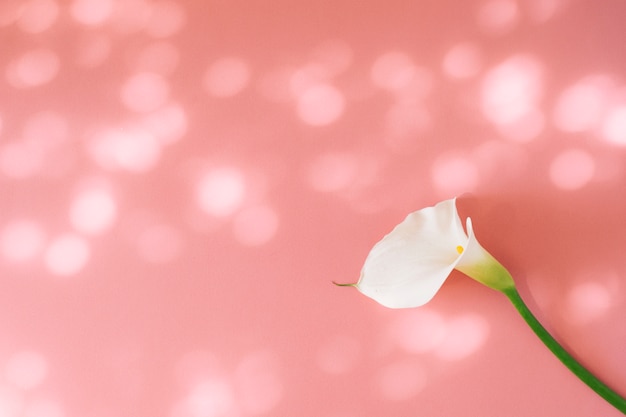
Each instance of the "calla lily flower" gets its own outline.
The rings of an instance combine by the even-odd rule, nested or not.
[[[466,221],[466,232],[463,228],[456,206],[456,199],[450,199],[412,213],[372,248],[366,259],[358,283],[337,285],[355,287],[362,293],[389,308],[407,308],[420,306],[431,300],[453,270],[458,270],[477,281],[503,293],[510,301],[530,327],[551,352],[582,381],[617,409],[626,414],[626,400],[584,367],[560,345],[540,323],[522,300],[508,271],[480,245],[475,236],[470,217]]]
[[[466,221],[467,234],[464,230],[456,206],[456,199],[450,199],[412,213],[379,242],[373,248],[366,259],[358,283],[345,285],[355,286],[360,292],[387,307],[394,308],[405,308],[421,306],[431,300],[454,269],[461,271],[470,277],[490,287],[501,291],[508,288],[514,288],[513,279],[507,270],[479,244],[475,237],[470,217]]]

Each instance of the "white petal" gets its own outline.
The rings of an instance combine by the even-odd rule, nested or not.
[[[455,266],[460,257],[457,246],[465,248],[468,242],[468,238],[464,231],[456,209],[455,198],[412,213],[390,233],[374,246],[366,260],[357,287],[361,292],[385,306],[392,308],[416,307],[425,304],[434,296]]]

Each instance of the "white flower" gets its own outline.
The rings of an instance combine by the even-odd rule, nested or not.
[[[463,229],[456,207],[456,199],[451,199],[412,213],[371,249],[362,270],[359,281],[355,284],[342,284],[355,287],[363,294],[390,308],[404,308],[420,306],[428,302],[437,292],[454,268],[472,278],[490,287],[501,291],[515,286],[509,272],[479,244],[474,235],[470,218],[467,219],[467,234]]]

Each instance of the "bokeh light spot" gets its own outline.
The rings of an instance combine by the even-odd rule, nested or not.
[[[290,68],[282,67],[261,75],[257,85],[257,89],[261,96],[268,100],[275,102],[280,102],[284,103],[289,102],[294,98],[293,81],[296,71]],[[297,98],[297,93],[294,94]]]
[[[246,182],[242,173],[238,169],[227,167],[211,169],[201,177],[196,186],[196,199],[201,209],[207,214],[218,217],[223,217],[231,215],[239,209],[243,201],[246,194]]]
[[[235,216],[233,227],[233,232],[236,240],[242,244],[249,246],[256,246],[264,244],[270,241],[276,234],[279,224],[279,219],[274,209],[267,206],[256,206],[244,209]]]
[[[282,398],[284,390],[283,383],[279,377],[280,371],[280,365],[278,360],[272,352],[266,351],[259,351],[247,355],[242,359],[237,368],[235,374],[238,402],[244,412],[254,415],[261,415],[269,412],[278,405]]]
[[[345,106],[345,99],[342,93],[334,87],[328,84],[318,84],[305,89],[297,98],[297,113],[301,121],[312,126],[323,126],[328,125],[336,121],[343,114]]]
[[[337,335],[324,342],[317,352],[316,357],[317,364],[322,371],[331,374],[343,374],[353,369],[356,365],[360,357],[362,348],[360,342],[354,338],[344,335]]]
[[[17,389],[11,389],[7,387],[0,385],[0,416],[5,417],[22,417],[23,405],[24,401],[23,396]]]
[[[180,57],[180,53],[177,47],[169,41],[159,41],[148,45],[140,51],[133,61],[135,72],[154,73],[166,75],[172,73],[178,65]]]
[[[234,393],[231,386],[228,382],[221,379],[208,377],[194,384],[187,394],[174,408],[170,417],[229,417],[235,405]]]
[[[45,264],[48,270],[53,274],[60,277],[68,277],[76,274],[82,270],[88,262],[91,255],[88,242],[83,238],[75,234],[67,233],[59,236],[52,240],[45,252],[44,257]]]
[[[544,131],[545,125],[545,115],[536,107],[529,107],[526,112],[515,119],[505,123],[497,124],[496,128],[502,137],[513,142],[522,143],[527,143],[535,139]]]
[[[115,170],[126,170],[134,172],[145,172],[151,169],[156,165],[160,158],[161,152],[161,148],[156,138],[149,132],[144,129],[131,127],[112,129],[96,133],[91,139],[88,144],[88,150],[93,159],[101,166],[106,169]]]
[[[434,353],[441,359],[449,361],[463,359],[479,350],[484,344],[488,336],[490,328],[488,322],[481,316],[473,313],[469,313],[461,316],[449,319],[447,323],[448,329],[446,336]]]
[[[447,195],[458,195],[475,189],[479,182],[479,173],[476,164],[465,157],[455,153],[442,156],[435,160],[431,169],[431,176],[434,186],[438,189],[440,193]]]
[[[25,32],[30,33],[40,33],[45,31],[51,27],[56,21],[59,14],[59,6],[55,0],[28,0],[23,2],[22,8],[17,23],[18,27]]]
[[[113,11],[113,0],[74,0],[70,7],[70,13],[76,22],[88,26],[94,26],[103,24],[110,18]]]
[[[5,176],[16,179],[24,179],[35,175],[41,170],[44,162],[44,158],[43,149],[32,143],[28,143],[23,141],[7,143],[0,147],[0,169]]]
[[[444,57],[442,66],[445,74],[451,78],[456,79],[464,79],[472,77],[479,73],[482,67],[482,57],[479,48],[475,45],[471,43],[460,43],[451,48],[445,55]]]
[[[132,34],[144,30],[152,16],[152,11],[153,3],[146,0],[125,0],[123,1],[114,1],[114,5],[113,12],[110,19],[110,23],[115,31],[121,34],[126,35]]]
[[[249,82],[251,77],[249,65],[243,59],[236,57],[224,57],[211,64],[205,73],[203,79],[203,85],[206,91],[211,95],[215,97],[231,97],[236,95],[245,89]]]
[[[82,191],[74,197],[70,209],[70,220],[74,228],[79,232],[92,235],[100,234],[110,229],[117,217],[117,204],[110,192],[105,189],[98,187],[92,187]]]
[[[493,34],[500,35],[514,29],[518,22],[519,18],[519,9],[516,0],[487,0],[479,8],[477,16],[477,22],[479,27],[486,32]]]
[[[167,0],[156,0],[151,5],[151,12],[145,27],[145,32],[151,36],[159,38],[163,38],[172,36],[182,29],[186,22],[186,12],[179,3]]]
[[[6,364],[4,373],[5,379],[15,387],[22,390],[31,390],[41,385],[47,376],[49,367],[46,359],[38,352],[28,350],[24,350],[14,354],[8,360]]]
[[[122,102],[128,109],[138,112],[147,112],[155,110],[164,104],[168,98],[170,90],[169,82],[161,75],[154,73],[145,72],[136,74],[127,79],[122,86],[121,91],[121,98]]]
[[[418,354],[435,350],[443,341],[447,333],[447,327],[445,319],[437,312],[423,307],[422,309],[413,311],[406,311],[396,317],[394,321],[390,323],[389,330],[389,334],[394,343],[409,353]]]
[[[146,130],[150,132],[162,145],[166,145],[174,143],[178,141],[187,133],[188,127],[188,119],[185,110],[178,104],[168,104],[146,115],[142,120],[142,124]]]
[[[165,224],[154,224],[141,231],[137,239],[137,248],[140,256],[148,262],[156,264],[161,264],[173,261],[179,256],[182,250],[183,240],[180,232],[172,226]]]
[[[335,76],[347,70],[352,62],[353,52],[349,44],[341,40],[334,39],[325,41],[316,46],[312,52],[312,57],[315,62],[323,67],[329,76]]]
[[[391,106],[385,115],[385,120],[390,136],[386,142],[393,147],[401,149],[407,145],[406,141],[411,139],[415,140],[417,135],[424,133],[432,126],[432,117],[429,111],[423,104],[409,101],[408,103],[400,102]],[[400,138],[405,138],[403,142]]]
[[[358,161],[354,154],[343,152],[334,152],[322,155],[314,159],[308,171],[308,181],[315,190],[323,192],[336,192],[347,188],[355,181],[358,174]]]
[[[536,111],[543,92],[542,73],[541,65],[531,56],[518,55],[507,60],[489,71],[484,78],[482,86],[482,110],[486,118],[493,123],[506,125],[519,120],[530,113]]]
[[[394,51],[383,54],[376,59],[372,67],[370,75],[372,81],[374,85],[382,89],[394,92],[408,87],[415,77],[417,72],[417,68],[412,59],[406,53]]]
[[[426,374],[422,367],[412,361],[405,360],[393,363],[381,369],[377,378],[377,382],[380,392],[385,399],[393,401],[402,401],[411,399],[416,395],[425,387],[427,380]]]
[[[586,324],[599,318],[607,312],[612,304],[612,297],[607,287],[600,283],[596,282],[586,282],[575,285],[570,291],[567,297],[567,312],[566,319],[574,324]]]
[[[626,146],[626,105],[620,105],[609,110],[604,119],[601,127],[603,136],[609,143],[621,146]]]
[[[23,417],[64,417],[67,415],[63,409],[59,404],[59,403],[51,399],[45,398],[36,398],[31,400],[25,405],[23,413]]]
[[[583,79],[571,86],[565,89],[560,95],[556,104],[553,116],[554,125],[560,130],[568,132],[579,132],[589,130],[595,127],[598,123],[605,109],[610,93],[613,88],[613,83],[611,79],[605,76],[591,76]]]
[[[52,148],[66,143],[69,136],[69,128],[67,120],[62,116],[52,111],[44,111],[31,115],[25,122],[22,134],[22,139],[26,142],[40,146],[45,149]]]
[[[94,33],[92,34],[86,35],[76,41],[77,42],[75,56],[75,60],[78,65],[85,68],[94,68],[104,63],[109,56],[112,50],[112,41],[110,37],[101,33]]]
[[[543,23],[554,17],[563,7],[568,2],[565,0],[529,0],[524,3],[525,10],[531,20],[537,23]]]
[[[561,152],[552,162],[549,169],[549,175],[552,182],[556,187],[567,190],[571,190],[578,189],[584,186],[593,178],[595,171],[595,162],[592,156],[588,152],[577,149],[569,149]]]
[[[29,261],[39,254],[43,247],[45,236],[44,232],[38,224],[29,220],[20,219],[9,222],[2,230],[0,237],[0,249],[4,258],[10,261],[18,262]]]
[[[50,49],[45,48],[41,48],[26,52],[19,57],[9,63],[6,69],[6,78],[9,84],[16,88],[28,88],[37,87],[48,83],[54,79],[59,71],[61,62],[57,54]]]

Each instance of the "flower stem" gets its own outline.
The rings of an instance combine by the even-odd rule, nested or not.
[[[626,400],[601,381],[584,367],[561,346],[548,332],[535,317],[523,301],[515,287],[510,287],[502,291],[508,298],[531,328],[541,340],[564,365],[568,368],[582,381],[608,402],[623,413],[626,414]]]

